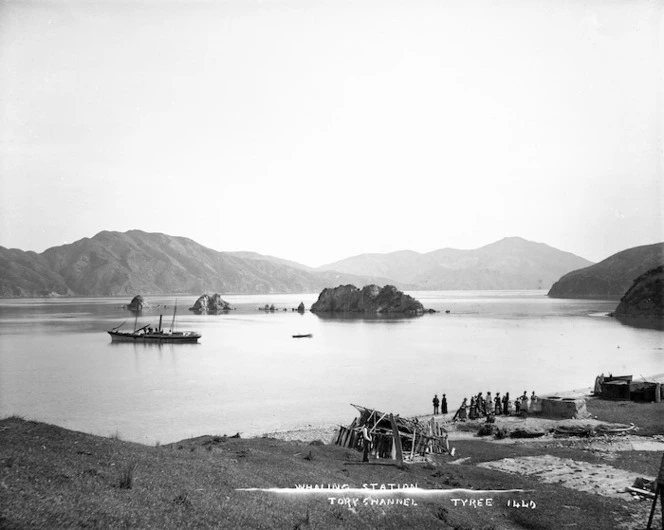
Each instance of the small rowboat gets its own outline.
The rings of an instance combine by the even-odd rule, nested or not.
[[[313,336],[313,334],[298,334],[291,337],[296,338],[312,338]]]

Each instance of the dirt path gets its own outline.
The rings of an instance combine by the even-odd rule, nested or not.
[[[603,464],[596,464],[568,459],[564,459],[549,455],[509,458],[496,461],[477,464],[478,466],[514,474],[533,476],[546,483],[557,483],[567,488],[630,501],[632,495],[625,491],[627,487],[632,486],[638,474],[633,472],[622,470]],[[653,481],[655,477],[642,477]]]

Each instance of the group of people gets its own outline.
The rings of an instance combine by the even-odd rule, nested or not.
[[[481,392],[476,396],[471,397],[470,405],[465,397],[453,419],[465,419],[466,415],[470,419],[475,419],[479,417],[493,415],[510,415],[514,413],[518,415],[522,415],[539,411],[538,410],[539,401],[533,390],[530,399],[525,390],[522,395],[512,401],[508,391],[502,397],[498,391],[494,398],[489,391],[484,398]]]
[[[437,394],[435,394],[433,399],[433,403],[434,415],[438,415],[439,413],[444,414],[448,414],[448,408],[446,394],[442,394],[442,398],[439,399]]]
[[[473,419],[495,415],[509,415],[513,414],[521,415],[538,412],[542,409],[538,398],[533,390],[530,398],[525,390],[522,395],[512,401],[508,392],[501,396],[499,391],[494,397],[489,391],[484,395],[480,392],[476,396],[472,396],[470,402],[465,398],[453,417],[453,421],[459,419],[465,420],[466,418]],[[433,399],[433,403],[434,415],[443,414],[447,414],[447,399],[445,393],[440,400],[436,394]]]

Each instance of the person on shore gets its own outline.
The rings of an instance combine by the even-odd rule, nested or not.
[[[476,408],[476,400],[474,396],[471,396],[470,408],[469,413],[469,419],[474,420],[472,419],[476,419],[477,415]]]
[[[464,398],[462,403],[461,405],[455,414],[452,421],[456,421],[457,418],[462,421],[465,421],[467,414],[466,407],[467,409],[467,398]]]
[[[516,398],[514,404],[515,412],[518,416],[520,414],[521,400],[520,398]]]
[[[439,413],[439,404],[440,402],[438,397],[436,393],[433,399],[433,407],[434,411],[433,414],[436,415]]]
[[[508,407],[509,401],[509,392],[506,392],[502,399],[503,407],[503,414],[505,415],[509,415]]]
[[[528,413],[529,409],[529,402],[528,398],[527,393],[525,390],[524,392],[520,399],[521,401],[521,405],[520,409],[522,414],[524,415]]]
[[[496,392],[496,396],[494,400],[495,405],[494,410],[495,415],[500,415],[501,413],[501,403],[500,392]]]
[[[534,391],[532,391],[532,394],[530,398],[530,407],[529,412],[534,413],[541,412],[541,405],[539,402],[539,398],[536,396]]]
[[[442,394],[441,405],[441,413],[443,414],[447,414],[448,412],[448,406],[446,396],[446,394]]]
[[[363,462],[370,462],[368,457],[372,442],[372,439],[366,424],[365,424],[362,429],[363,454]]]
[[[484,405],[484,409],[485,415],[489,414],[490,410],[493,406],[493,401],[492,397],[491,392],[487,391]]]

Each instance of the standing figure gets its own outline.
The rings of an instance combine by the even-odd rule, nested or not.
[[[514,404],[515,412],[518,416],[520,414],[521,400],[521,398],[516,398]]]
[[[471,396],[471,398],[469,416],[470,419],[476,419],[477,415],[476,410],[476,400],[474,396]]]
[[[529,405],[527,393],[525,390],[524,392],[520,399],[521,401],[521,413],[524,415],[528,413],[529,409]]]
[[[368,462],[369,460],[368,456],[371,447],[372,439],[366,424],[365,424],[362,429],[363,454],[363,462]]]
[[[493,406],[493,401],[492,397],[491,392],[487,391],[486,395],[485,404],[485,413],[487,416]]]
[[[501,413],[501,401],[500,394],[498,391],[494,400],[495,405],[494,410],[495,415],[500,415]]]
[[[461,405],[455,414],[452,421],[454,421],[458,418],[463,421],[465,421],[467,414],[466,408],[467,406],[467,398],[464,398],[462,403]]]
[[[448,408],[447,403],[446,394],[442,394],[441,407],[441,413],[443,414],[447,414],[448,412]]]
[[[539,402],[539,398],[536,396],[534,391],[533,390],[530,400],[530,412],[533,413],[541,412],[541,405]]]
[[[509,414],[508,409],[509,397],[509,393],[508,391],[502,399],[503,405],[503,413],[504,415],[508,415]]]
[[[439,399],[437,395],[436,393],[433,399],[433,407],[434,411],[433,414],[436,415],[439,413]]]

